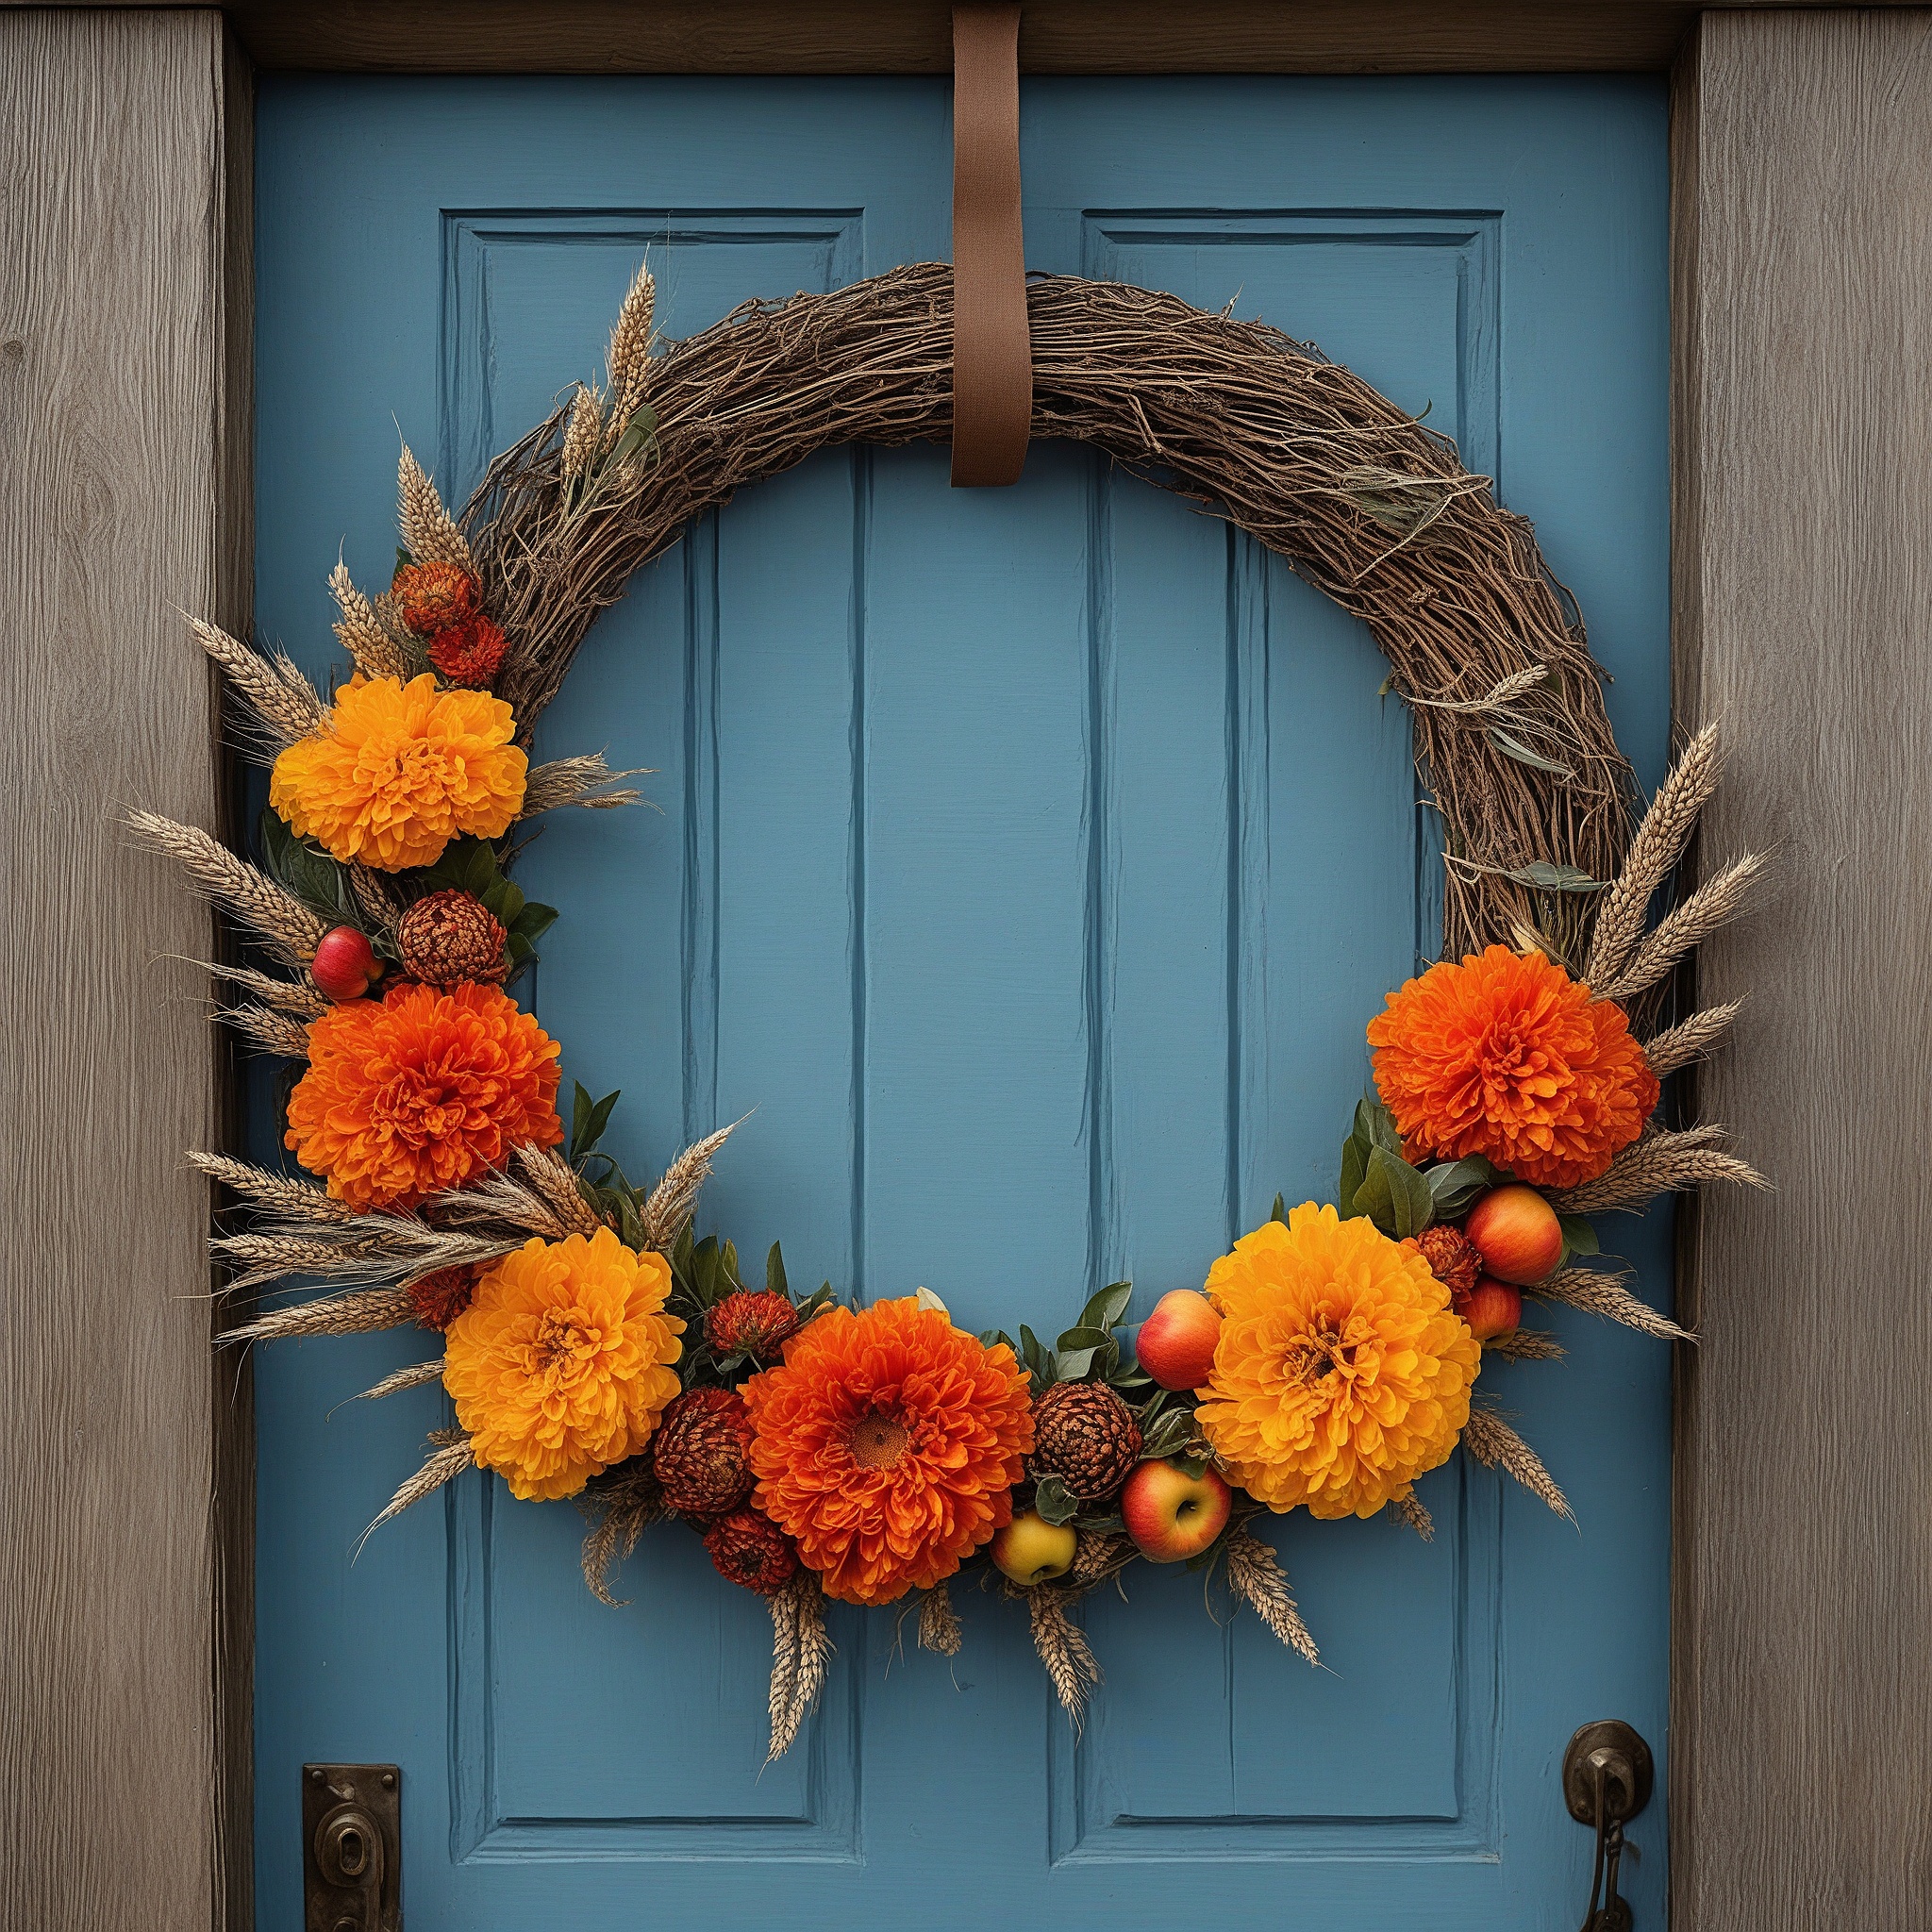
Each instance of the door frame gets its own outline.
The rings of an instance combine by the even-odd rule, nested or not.
[[[1920,1923],[1920,1765],[1932,1723],[1925,1656],[1932,1634],[1932,1431],[1916,1424],[1932,1316],[1919,1292],[1932,1209],[1903,1149],[1932,1141],[1919,1041],[1932,883],[1910,860],[1927,811],[1926,593],[1912,546],[1932,525],[1932,404],[1920,378],[1932,314],[1932,10],[1907,8],[1719,9],[1637,0],[1029,0],[1022,65],[1035,73],[1666,71],[1671,75],[1674,706],[1680,722],[1724,717],[1733,773],[1712,811],[1714,846],[1777,845],[1778,902],[1705,946],[1701,991],[1751,994],[1736,1052],[1701,1072],[1697,1099],[1779,1184],[1683,1211],[1678,1295],[1706,1341],[1678,1353],[1674,1479],[1671,1893],[1678,1932],[1848,1924],[1901,1932]],[[251,1926],[252,1422],[245,1368],[210,1354],[206,1193],[177,1154],[227,1138],[229,1062],[189,1007],[193,977],[157,957],[204,957],[222,938],[113,827],[115,810],[137,801],[219,829],[234,816],[213,688],[181,734],[182,608],[245,631],[252,596],[252,92],[255,65],[347,71],[944,72],[944,0],[413,0],[386,8],[239,0],[228,9],[5,5],[0,23],[0,606],[10,636],[0,743],[15,786],[0,860],[22,931],[4,1082],[0,1421],[14,1450],[0,1640],[8,1689],[0,1922],[104,1931]]]

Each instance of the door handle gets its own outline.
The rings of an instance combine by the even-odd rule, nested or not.
[[[1608,1719],[1582,1726],[1570,1740],[1562,1762],[1562,1784],[1567,1807],[1576,1822],[1591,1826],[1595,1839],[1591,1886],[1580,1932],[1631,1932],[1634,1917],[1629,1904],[1617,1890],[1626,1822],[1644,1810],[1654,1788],[1654,1763],[1649,1746],[1630,1724]]]

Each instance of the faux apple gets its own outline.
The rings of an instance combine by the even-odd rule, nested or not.
[[[1122,1491],[1119,1506],[1125,1529],[1143,1557],[1154,1562],[1180,1562],[1207,1551],[1227,1522],[1233,1495],[1226,1482],[1211,1468],[1195,1476],[1173,1461],[1146,1460],[1139,1464]]]
[[[1485,1271],[1499,1282],[1530,1287],[1543,1280],[1557,1267],[1565,1241],[1558,1218],[1547,1200],[1533,1188],[1512,1183],[1487,1192],[1476,1201],[1464,1224],[1464,1232],[1482,1256]]]
[[[355,927],[341,925],[327,931],[319,942],[309,971],[316,987],[332,1000],[343,1002],[361,998],[382,971],[366,936]]]
[[[1523,1298],[1520,1289],[1485,1274],[1470,1291],[1454,1296],[1454,1307],[1478,1341],[1484,1342],[1515,1331],[1521,1324]]]
[[[1055,1525],[1032,1510],[1015,1516],[992,1540],[991,1554],[994,1564],[1016,1584],[1028,1586],[1051,1580],[1064,1574],[1072,1565],[1076,1549],[1076,1534],[1071,1524]]]
[[[1206,1384],[1211,1372],[1222,1317],[1204,1294],[1191,1290],[1176,1290],[1162,1295],[1134,1338],[1138,1361],[1158,1386],[1171,1391],[1196,1390]]]

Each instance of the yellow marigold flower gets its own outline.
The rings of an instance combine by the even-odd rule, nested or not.
[[[536,1238],[494,1264],[477,1284],[472,1304],[447,1329],[444,1381],[479,1465],[504,1474],[518,1500],[561,1498],[578,1492],[591,1477],[641,1451],[680,1386],[675,1371],[685,1323],[663,1312],[673,1280],[663,1257],[629,1250],[607,1228],[588,1240],[577,1234],[551,1243]]]
[[[1412,1244],[1390,1241],[1366,1218],[1341,1222],[1334,1208],[1309,1202],[1241,1239],[1211,1269],[1205,1290],[1224,1316],[1213,1366],[1197,1415],[1209,1444],[1241,1488],[1277,1512],[1305,1504],[1315,1517],[1367,1516],[1407,1492],[1414,1478],[1445,1462],[1466,1423],[1481,1348],[1451,1307],[1448,1293]]]
[[[286,748],[275,761],[270,804],[298,835],[313,837],[336,858],[391,872],[434,864],[450,840],[464,833],[492,840],[504,834],[523,808],[527,770],[527,756],[510,743],[515,725],[509,705],[477,690],[441,691],[427,673],[403,684],[393,676],[367,680],[359,674],[338,691],[327,727]]]

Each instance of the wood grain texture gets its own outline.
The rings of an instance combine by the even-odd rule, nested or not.
[[[950,70],[950,0],[236,0],[225,10],[252,58],[262,68],[388,72],[675,73],[772,74],[942,73]],[[1698,11],[1682,0],[1028,0],[1021,42],[1022,71],[1040,74],[1651,71],[1666,69]]]
[[[1922,1767],[1932,1745],[1932,1522],[1924,1366],[1932,1341],[1925,1257],[1932,1233],[1922,1154],[1931,1129],[1932,897],[1924,828],[1932,808],[1932,704],[1924,672],[1932,615],[1927,531],[1932,504],[1932,13],[1707,15],[1677,84],[1680,402],[1676,592],[1682,716],[1726,721],[1734,763],[1705,830],[1710,854],[1777,844],[1785,876],[1775,905],[1706,946],[1699,989],[1707,1000],[1749,995],[1734,1046],[1702,1075],[1703,1112],[1737,1124],[1744,1152],[1776,1181],[1775,1195],[1731,1193],[1706,1202],[1690,1244],[1692,1314],[1704,1336],[1680,1387],[1674,1923],[1690,1932],[1836,1926],[1894,1932],[1924,1926],[1932,1886]]]
[[[205,1186],[183,1168],[181,1150],[220,1127],[202,978],[168,956],[208,957],[208,922],[170,876],[116,829],[117,811],[135,802],[201,824],[218,818],[212,691],[184,644],[179,608],[245,609],[246,425],[228,399],[245,392],[246,290],[226,280],[242,220],[225,187],[244,131],[226,111],[237,81],[219,14],[45,11],[0,15],[0,617],[8,669],[0,717],[9,802],[0,837],[0,885],[19,932],[0,1067],[0,1422],[11,1494],[0,1524],[0,1784],[8,1853],[0,1862],[0,1924],[45,1929],[217,1925],[247,1878],[223,1871],[220,1805],[245,1812],[245,1696],[229,1702],[242,1731],[220,1733],[216,1676],[246,1658],[217,1635],[216,1597],[225,1587],[246,1630],[245,1578],[218,1560],[219,1524],[245,1509],[230,1381],[210,1369]]]

